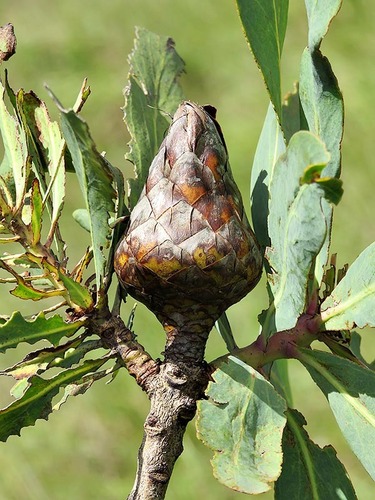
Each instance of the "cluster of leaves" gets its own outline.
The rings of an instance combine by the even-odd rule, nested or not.
[[[45,103],[32,92],[12,91],[5,72],[4,85],[0,83],[0,130],[4,147],[4,155],[0,168],[0,244],[9,251],[0,252],[0,265],[6,277],[0,276],[0,284],[16,284],[10,293],[20,299],[36,301],[50,298],[52,305],[27,318],[17,311],[8,317],[2,317],[0,325],[0,354],[23,343],[31,345],[44,340],[49,345],[30,353],[15,365],[1,370],[0,375],[13,377],[16,382],[10,393],[15,400],[0,412],[0,440],[4,441],[41,418],[47,419],[52,410],[58,410],[68,397],[84,393],[95,381],[110,376],[111,381],[121,366],[115,354],[107,349],[90,322],[90,318],[108,313],[108,292],[113,278],[113,255],[129,211],[125,202],[125,184],[122,172],[111,164],[98,151],[85,122],[79,114],[90,93],[85,80],[72,109],[65,109],[54,95],[49,91],[60,112],[61,125],[51,120]],[[125,116],[131,139],[128,159],[136,165],[136,179],[129,180],[129,207],[134,206],[147,176],[148,168],[168,126],[166,114],[174,112],[183,97],[177,78],[183,72],[183,62],[176,53],[171,39],[158,36],[142,29],[136,29],[135,49],[130,57],[131,68],[128,86],[125,90]],[[75,173],[83,196],[84,207],[73,212],[73,217],[79,225],[90,233],[91,243],[79,261],[69,271],[67,250],[59,225],[65,197],[65,182],[67,173]],[[118,313],[121,293],[118,289],[113,306],[114,315]],[[55,314],[60,308],[65,308],[62,314]],[[12,250],[18,245],[17,254]]]
[[[341,0],[305,1],[308,21],[308,44],[301,57],[299,85],[283,102],[281,91],[281,56],[287,21],[288,1],[264,2],[237,0],[238,11],[251,50],[263,76],[271,101],[255,155],[251,178],[252,216],[256,234],[265,252],[265,265],[270,306],[260,316],[261,332],[257,341],[266,351],[268,342],[277,332],[290,331],[305,317],[313,316],[314,324],[302,333],[313,333],[331,349],[332,353],[302,347],[295,344],[285,356],[297,358],[306,368],[314,381],[326,397],[341,430],[352,449],[371,476],[375,479],[375,464],[371,450],[375,445],[375,374],[358,352],[358,334],[352,331],[356,327],[375,326],[374,308],[375,302],[375,243],[366,249],[346,272],[336,273],[335,257],[329,258],[333,204],[338,204],[343,191],[340,179],[341,157],[340,151],[343,128],[343,102],[338,84],[328,60],[320,51],[321,42],[341,5]],[[222,482],[233,489],[253,494],[267,491],[275,481],[275,498],[337,498],[355,498],[355,493],[345,470],[332,447],[320,448],[311,441],[304,427],[306,420],[293,406],[287,370],[287,361],[281,359],[262,367],[263,376],[250,366],[252,362],[246,348],[219,365],[207,392],[209,399],[200,403],[197,428],[199,437],[215,451],[213,462],[214,474]]]
[[[23,317],[19,311],[6,318],[2,318],[0,328],[0,352],[17,347],[22,341],[31,345],[43,340],[51,344],[28,354],[23,360],[2,371],[2,375],[12,376],[17,382],[10,392],[16,401],[0,411],[0,439],[5,441],[10,434],[19,434],[23,427],[34,424],[37,418],[47,418],[53,409],[52,401],[63,387],[66,392],[54,406],[57,410],[69,395],[84,392],[94,381],[119,369],[115,361],[110,362],[107,368],[101,368],[113,357],[108,353],[103,353],[101,341],[87,329],[87,317],[95,308],[100,309],[105,302],[112,272],[111,260],[104,258],[103,249],[110,247],[109,253],[113,252],[116,235],[108,225],[109,214],[115,211],[115,201],[117,197],[117,210],[122,211],[124,193],[122,177],[97,151],[85,123],[77,114],[90,93],[84,82],[73,110],[65,110],[61,107],[61,127],[50,119],[46,105],[32,92],[26,93],[22,89],[14,94],[5,75],[5,85],[0,84],[0,127],[4,148],[4,156],[0,168],[0,181],[1,245],[14,251],[1,252],[0,267],[12,277],[0,277],[0,283],[16,284],[10,293],[21,299],[36,301],[48,298],[52,305],[30,317]],[[83,219],[90,231],[92,243],[78,263],[69,272],[67,265],[66,247],[60,231],[59,223],[65,197],[65,177],[67,171],[75,171],[84,197],[86,208],[79,211],[77,219]],[[84,272],[93,260],[95,272],[84,281]],[[62,307],[66,309],[65,317],[54,312]],[[59,370],[57,375],[49,376],[53,368]]]
[[[239,15],[251,49],[264,79],[271,100],[255,156],[251,179],[252,213],[255,231],[265,254],[269,308],[260,315],[261,333],[257,342],[266,350],[268,342],[280,332],[294,329],[303,316],[314,317],[314,335],[332,350],[332,354],[295,345],[288,355],[299,360],[325,395],[344,435],[370,475],[375,478],[375,464],[371,451],[375,444],[375,374],[359,355],[355,327],[375,326],[374,308],[375,284],[375,243],[365,250],[345,273],[337,274],[334,259],[329,257],[332,211],[342,196],[340,175],[343,120],[342,96],[328,60],[319,49],[331,21],[340,8],[341,0],[305,0],[308,20],[308,44],[301,57],[299,87],[282,101],[280,70],[281,54],[287,23],[288,1],[237,0]],[[116,372],[119,367],[111,353],[103,352],[101,339],[90,334],[89,315],[104,308],[113,272],[112,258],[121,228],[120,220],[126,215],[123,174],[98,153],[87,126],[78,114],[90,92],[84,84],[72,110],[61,107],[61,128],[49,118],[45,104],[32,93],[13,92],[5,79],[0,108],[0,124],[5,153],[0,169],[1,244],[20,244],[21,252],[1,253],[0,266],[12,276],[0,280],[16,284],[12,293],[20,298],[36,300],[54,297],[54,305],[29,319],[16,312],[0,324],[0,353],[23,342],[32,344],[43,339],[51,344],[1,372],[17,379],[12,394],[16,400],[0,412],[0,439],[4,439],[60,407],[68,396],[85,392],[96,379]],[[207,393],[208,399],[199,403],[198,436],[215,452],[213,463],[215,477],[230,488],[252,494],[267,491],[275,483],[276,498],[325,497],[356,498],[345,470],[331,447],[320,449],[306,434],[304,417],[292,407],[286,361],[281,359],[255,368],[245,351],[218,363]],[[171,40],[138,28],[134,50],[130,58],[131,69],[125,95],[125,120],[131,136],[129,159],[135,166],[136,178],[130,182],[129,208],[134,206],[168,124],[166,115],[173,112],[183,97],[178,79],[184,68]],[[70,272],[67,267],[66,248],[58,226],[63,203],[66,171],[75,171],[86,207],[74,213],[75,219],[91,234],[91,246]],[[217,326],[232,353],[238,353],[227,318],[223,316]],[[64,318],[52,312],[63,305],[68,308]],[[51,400],[65,387],[64,397],[53,406]],[[83,279],[90,262],[95,274]],[[50,368],[60,368],[57,375],[49,376]],[[280,350],[280,358],[288,356]]]

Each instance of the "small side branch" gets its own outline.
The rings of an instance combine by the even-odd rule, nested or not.
[[[119,316],[111,315],[107,309],[106,314],[91,318],[91,324],[94,330],[102,339],[104,346],[116,353],[128,371],[130,375],[136,379],[137,383],[143,390],[147,392],[154,376],[159,373],[159,363],[152,358],[147,352],[142,345],[137,342],[134,335],[125,325],[123,321]]]

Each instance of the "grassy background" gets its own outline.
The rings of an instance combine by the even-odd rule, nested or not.
[[[19,0],[5,3],[0,8],[0,24],[13,22],[18,40],[17,55],[7,63],[12,87],[32,89],[50,106],[53,115],[57,116],[43,86],[46,81],[66,107],[72,105],[85,76],[94,92],[83,110],[100,151],[105,150],[110,161],[131,176],[131,167],[123,160],[129,138],[122,120],[122,89],[126,83],[128,67],[127,54],[131,51],[135,25],[143,26],[158,33],[173,36],[178,51],[186,63],[187,74],[182,78],[186,97],[201,103],[210,103],[216,106],[231,157],[232,169],[247,204],[249,199],[249,175],[254,152],[267,107],[267,95],[242,33],[234,3],[211,0],[182,2],[142,0],[79,1]],[[14,437],[0,447],[0,500],[120,499],[130,489],[134,475],[137,449],[141,440],[142,424],[147,411],[147,400],[130,377],[124,372],[109,386],[99,383],[85,395],[67,403],[60,412],[22,432],[22,438]],[[332,251],[338,252],[339,265],[352,261],[374,238],[373,195],[375,171],[372,167],[373,149],[373,95],[375,87],[375,74],[373,62],[375,7],[362,0],[347,0],[321,48],[333,65],[346,101],[346,123],[343,152],[344,199],[336,211]],[[306,415],[310,436],[321,446],[332,442],[349,473],[361,500],[373,499],[373,483],[348,448],[336,427],[325,400],[301,366],[293,362],[290,368],[296,407]],[[212,478],[209,460],[211,453],[196,440],[191,424],[185,440],[185,452],[177,464],[167,498],[181,500],[204,496],[206,500],[244,498],[220,485]],[[306,23],[303,1],[291,0],[289,22],[283,60],[283,85],[286,93],[298,78],[299,59],[306,41]],[[240,344],[249,343],[257,334],[257,315],[267,304],[263,286],[259,286],[251,295],[228,312]],[[69,180],[64,232],[73,264],[86,246],[86,237],[69,215],[73,209],[82,205],[73,176]],[[140,339],[153,354],[159,355],[163,339],[161,329],[148,312],[139,306],[135,327]],[[214,331],[209,341],[208,360],[224,352],[224,345]],[[20,306],[1,290],[0,313],[7,313]],[[364,353],[371,360],[375,354],[369,331],[363,331]],[[1,367],[20,358],[13,351],[1,363]],[[0,386],[0,403],[7,402],[6,385]],[[272,498],[272,493],[259,496],[264,500]]]

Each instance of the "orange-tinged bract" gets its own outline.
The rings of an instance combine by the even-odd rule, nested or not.
[[[230,170],[225,142],[219,125],[215,119],[215,109],[209,106],[202,107],[187,101],[181,104],[174,115],[173,121],[157,155],[151,165],[147,181],[137,204],[132,211],[128,229],[118,246],[115,256],[115,268],[121,283],[129,294],[147,305],[165,326],[166,330],[184,320],[192,323],[203,322],[209,328],[228,307],[242,298],[255,286],[261,276],[262,258],[258,246],[245,214],[241,197]]]

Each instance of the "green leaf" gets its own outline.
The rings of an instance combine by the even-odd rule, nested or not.
[[[269,233],[271,240],[271,247],[267,253],[267,257],[272,271],[268,278],[270,286],[274,299],[274,325],[277,331],[293,327],[305,306],[307,288],[310,271],[315,258],[322,246],[326,235],[326,224],[322,206],[328,202],[324,199],[324,192],[317,184],[301,185],[300,180],[306,168],[311,165],[322,165],[328,162],[329,156],[322,142],[309,132],[302,131],[295,134],[290,141],[285,155],[281,157],[275,166],[270,185],[269,223]]]
[[[257,64],[261,71],[272,102],[281,123],[282,111],[280,63],[283,44],[286,30],[289,0],[280,0],[276,2],[273,0],[236,0],[239,14],[245,34]]]
[[[60,315],[55,315],[47,319],[42,311],[33,320],[27,320],[18,312],[14,312],[8,321],[0,325],[0,352],[4,352],[8,349],[17,347],[18,343],[25,342],[31,345],[41,340],[48,340],[52,345],[56,346],[62,337],[70,337],[85,324],[85,320],[81,320],[70,323],[66,323]]]
[[[59,278],[65,287],[68,292],[70,298],[70,302],[82,309],[86,310],[90,310],[94,304],[93,299],[88,289],[75,280],[68,276],[59,269],[58,274]]]
[[[10,291],[13,296],[17,297],[23,300],[30,300],[37,301],[48,298],[55,297],[63,295],[63,290],[56,289],[54,290],[40,290],[34,287],[30,284],[25,281],[19,276],[17,276],[17,287]]]
[[[341,199],[343,193],[342,182],[341,180],[337,178],[321,177],[321,172],[325,169],[325,165],[313,165],[306,168],[304,173],[301,179],[301,184],[305,183],[308,184],[314,182],[318,183],[320,187],[324,190],[325,198],[332,203],[337,205]]]
[[[367,325],[375,327],[375,242],[363,251],[350,267],[343,279],[338,284],[332,292],[326,299],[321,306],[321,317],[327,330],[350,330],[356,327],[362,328]]]
[[[149,167],[160,146],[170,122],[166,119],[166,114],[173,114],[183,98],[182,89],[177,81],[184,70],[184,63],[175,50],[173,39],[166,37],[161,37],[142,28],[137,28],[134,49],[129,59],[130,69],[125,95],[124,118],[131,137],[130,145],[130,152],[125,157],[134,164],[136,179],[129,181],[130,187],[130,206],[134,207],[139,197],[148,174]]]
[[[0,167],[0,175],[4,180],[10,192],[13,196],[13,200],[7,200],[9,205],[10,201],[17,209],[22,205],[24,196],[26,191],[27,180],[30,169],[30,163],[28,160],[28,152],[26,142],[25,134],[16,117],[11,115],[7,109],[4,100],[5,89],[0,81],[0,131],[2,136],[4,148],[4,157]]]
[[[305,0],[308,22],[308,44],[310,50],[318,49],[324,36],[326,35],[330,24],[333,18],[338,12],[341,6],[342,0]]]
[[[275,486],[275,500],[318,500],[322,499],[355,500],[356,494],[344,467],[338,459],[335,451],[331,446],[327,446],[322,449],[311,441],[304,427],[306,422],[303,416],[295,410],[287,410],[287,424],[284,431],[283,440],[283,461],[282,472]]]
[[[11,435],[20,435],[20,431],[25,427],[34,425],[37,419],[47,419],[52,410],[52,400],[58,393],[61,387],[65,387],[70,383],[80,380],[84,375],[97,370],[108,360],[106,359],[87,360],[81,365],[75,368],[63,371],[56,376],[50,379],[43,379],[35,374],[29,381],[30,385],[22,397],[0,411],[0,440],[5,441]]]
[[[113,178],[107,163],[98,152],[89,132],[87,124],[73,111],[62,110],[62,130],[72,157],[73,163],[90,218],[90,228],[94,258],[97,286],[98,290],[102,289],[104,274],[105,258],[102,250],[107,247],[111,233],[108,223],[109,213],[114,211],[114,204],[115,192],[112,184]]]
[[[299,348],[298,358],[307,369],[315,382],[325,395],[341,430],[348,443],[371,477],[375,480],[375,456],[373,452],[375,448],[375,372],[351,361],[329,353]]]
[[[282,132],[272,105],[270,103],[255,154],[251,174],[251,183],[252,217],[255,233],[259,242],[263,249],[270,245],[267,220],[269,212],[269,185],[273,175],[275,165],[279,157],[284,153],[286,148]]]
[[[215,323],[216,328],[223,339],[229,352],[231,352],[238,347],[236,344],[230,324],[227,316],[225,312],[224,312]]]
[[[31,225],[33,236],[32,245],[36,245],[40,242],[42,226],[43,206],[43,202],[40,190],[39,181],[35,178],[32,183],[31,198]]]
[[[282,458],[281,445],[282,433],[286,420],[285,416],[286,404],[270,383],[255,370],[231,355],[226,362],[221,363],[213,375],[214,383],[210,382],[206,393],[209,399],[199,402],[197,426],[198,437],[215,452],[212,462],[215,477],[229,488],[251,494],[261,493],[269,490],[280,474]]]
[[[81,380],[72,383],[66,386],[64,393],[62,397],[53,407],[53,411],[59,410],[63,404],[67,401],[69,397],[78,395],[83,394],[92,386],[94,382],[110,375],[111,377],[107,384],[111,382],[115,377],[117,375],[118,371],[121,366],[116,363],[107,369],[99,371],[94,372],[84,376]]]
[[[288,359],[277,359],[272,363],[270,375],[270,380],[272,384],[279,393],[285,400],[290,408],[293,404],[292,392],[289,378],[289,369],[288,365],[289,361]]]

